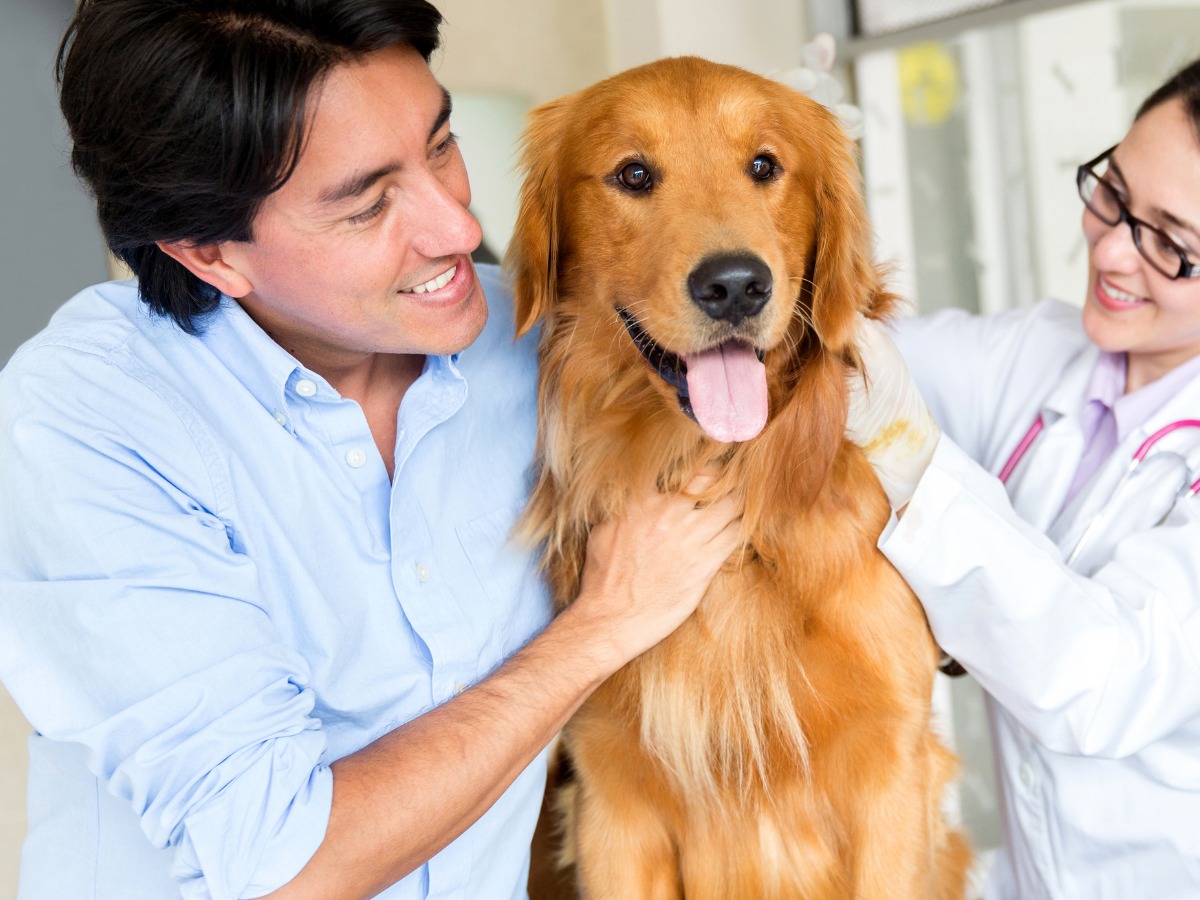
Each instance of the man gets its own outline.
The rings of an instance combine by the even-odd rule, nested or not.
[[[138,283],[100,285],[76,296],[0,375],[0,678],[38,731],[31,741],[30,824],[20,885],[23,898],[522,897],[529,841],[543,786],[542,748],[604,677],[669,633],[689,614],[738,538],[737,511],[646,491],[623,520],[596,528],[579,599],[552,622],[531,557],[506,539],[524,500],[533,451],[534,357],[530,342],[513,343],[507,292],[493,271],[477,276],[469,255],[480,239],[461,158],[449,130],[450,100],[428,70],[441,16],[422,0],[83,0],[60,54],[61,100],[73,136],[73,163],[94,193],[107,242],[139,275]]]

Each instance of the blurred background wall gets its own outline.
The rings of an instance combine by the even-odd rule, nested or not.
[[[92,204],[71,173],[64,127],[57,109],[53,70],[55,52],[64,27],[73,10],[74,0],[0,0],[0,292],[0,365],[19,343],[42,327],[55,308],[82,287],[106,277],[105,251],[92,213]]]

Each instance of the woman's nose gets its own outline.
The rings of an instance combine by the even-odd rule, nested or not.
[[[1120,222],[1111,226],[1104,223],[1094,216],[1085,212],[1085,217],[1091,217],[1091,222],[1086,221],[1084,226],[1090,237],[1094,236],[1092,242],[1092,256],[1094,264],[1101,270],[1126,273],[1135,271],[1143,262],[1133,237],[1132,226],[1126,222]]]

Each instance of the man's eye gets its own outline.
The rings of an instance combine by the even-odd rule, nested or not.
[[[368,209],[351,217],[347,221],[354,225],[361,225],[371,221],[378,217],[386,208],[388,204],[388,194],[383,194],[377,202]]]
[[[430,154],[435,157],[441,156],[457,145],[458,140],[458,136],[451,131],[444,140],[435,145]]]

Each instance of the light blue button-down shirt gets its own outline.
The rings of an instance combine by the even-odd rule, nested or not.
[[[482,337],[456,357],[431,357],[405,397],[398,415],[394,481],[390,482],[361,409],[279,347],[233,302],[227,300],[197,337],[144,310],[131,283],[102,284],[77,295],[0,373],[0,677],[36,730],[30,745],[29,832],[22,859],[21,900],[147,900],[260,897],[289,881],[324,838],[333,787],[329,765],[483,678],[548,622],[550,604],[530,558],[507,539],[526,496],[535,437],[535,353],[530,336],[513,344],[509,294],[493,269],[480,268],[491,311]],[[542,793],[544,762],[536,760],[483,818],[428,864],[380,896],[387,898],[523,898],[530,840]]]

